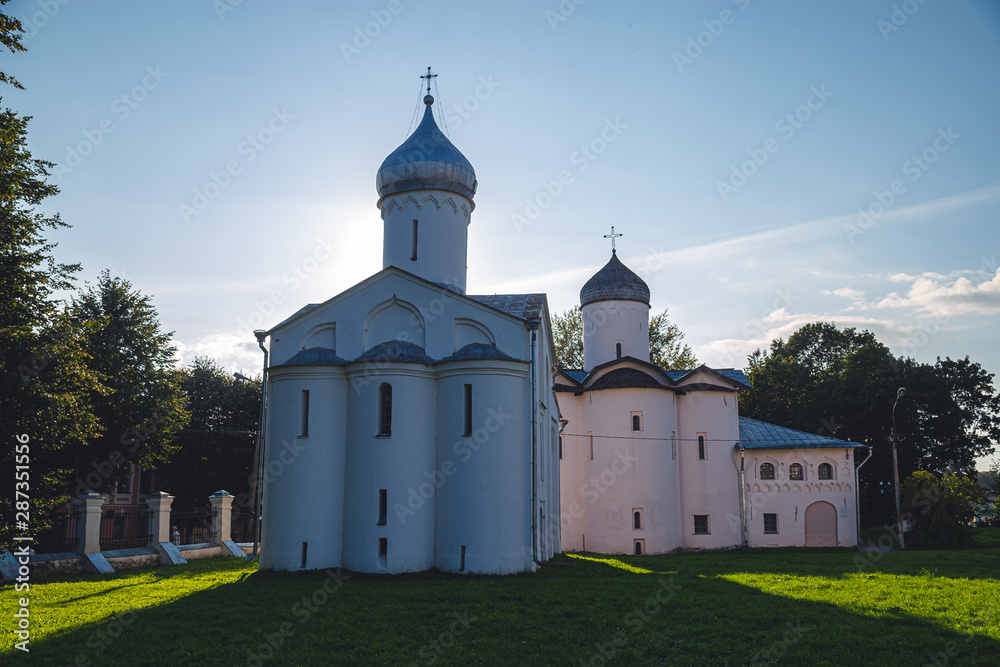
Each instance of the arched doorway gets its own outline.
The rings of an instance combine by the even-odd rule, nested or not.
[[[836,508],[830,503],[821,501],[810,504],[805,511],[805,546],[834,547],[838,545],[837,522],[838,518]]]

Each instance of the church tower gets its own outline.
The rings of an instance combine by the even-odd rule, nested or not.
[[[428,71],[428,94],[424,97],[425,109],[422,121],[410,137],[384,160],[377,174],[378,205],[384,224],[383,255],[383,268],[394,266],[464,294],[466,286],[468,229],[477,183],[472,165],[438,128],[432,110],[434,99],[429,93],[429,84],[431,75]]]
[[[584,326],[584,370],[589,371],[601,364],[623,357],[628,356],[644,361],[650,361],[649,329],[650,291],[645,282],[619,260],[613,247],[610,261],[584,285],[579,294]]]

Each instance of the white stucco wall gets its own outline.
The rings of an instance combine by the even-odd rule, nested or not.
[[[440,190],[417,190],[395,194],[379,202],[383,220],[383,268],[395,266],[435,283],[454,285],[464,294],[466,288],[468,227],[473,206],[471,201],[457,194]],[[417,259],[413,259],[413,220],[417,220]]]
[[[649,332],[649,305],[631,301],[600,301],[582,307],[584,327],[584,368],[588,371],[601,364],[617,358],[617,343],[622,342],[622,357],[629,356],[644,361],[649,361],[650,355]]]

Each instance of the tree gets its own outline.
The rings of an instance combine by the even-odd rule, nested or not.
[[[156,311],[149,297],[143,295],[126,280],[111,276],[105,269],[95,286],[89,285],[73,300],[69,310],[75,324],[84,331],[84,347],[90,357],[86,365],[101,377],[109,391],[94,394],[90,399],[104,431],[79,451],[74,463],[78,470],[99,470],[103,479],[97,491],[109,490],[115,482],[128,476],[130,463],[151,469],[166,461],[176,448],[171,442],[175,434],[186,424],[188,416],[181,393],[181,372],[174,366],[171,334],[161,332]],[[92,486],[88,477],[85,486]]]
[[[661,368],[674,370],[693,369],[699,364],[690,346],[682,343],[684,335],[675,324],[670,322],[666,311],[651,317],[649,321],[650,347],[650,361]],[[559,363],[566,368],[584,368],[583,345],[583,321],[581,308],[576,306],[560,315],[556,314],[552,316],[553,339]]]
[[[767,352],[756,350],[745,369],[755,391],[742,393],[739,398],[741,415],[871,446],[871,458],[861,474],[862,517],[867,526],[888,523],[895,512],[890,432],[898,387],[908,390],[896,407],[900,479],[922,469],[937,474],[973,474],[975,458],[990,453],[1000,437],[1000,394],[993,392],[992,375],[970,360],[938,359],[935,364],[919,363],[909,358],[897,357],[870,332],[847,328],[841,330],[831,323],[811,323],[794,332],[787,340],[774,340]]]
[[[903,519],[911,524],[907,536],[907,542],[915,547],[934,548],[955,548],[973,544],[972,521],[985,502],[985,490],[973,479],[952,474],[937,475],[924,471],[917,471],[901,484],[901,506]]]
[[[97,376],[85,366],[81,332],[72,326],[53,294],[69,288],[80,265],[58,263],[52,254],[56,244],[46,242],[45,231],[69,226],[56,215],[48,216],[36,210],[42,202],[58,193],[56,186],[45,182],[54,163],[34,158],[27,147],[27,117],[21,117],[8,108],[0,112],[0,358],[4,367],[0,380],[0,432],[5,440],[0,459],[0,476],[3,480],[0,504],[4,517],[15,517],[16,490],[31,495],[28,528],[17,532],[38,534],[50,526],[56,509],[66,501],[65,488],[73,470],[64,461],[64,452],[84,446],[100,429],[89,403],[103,389]],[[21,43],[22,26],[19,21],[0,13],[0,43],[13,53],[25,50]],[[0,529],[0,551],[11,548],[15,523],[5,520]],[[17,465],[27,465],[14,487],[15,444],[27,452]],[[0,72],[0,81],[22,88],[18,81]]]
[[[172,441],[177,450],[169,462],[158,467],[157,472],[165,482],[166,489],[178,499],[174,502],[179,506],[192,506],[202,503],[215,491],[223,489],[237,496],[233,507],[242,510],[252,509],[251,489],[255,447],[257,443],[261,394],[261,381],[237,380],[210,358],[196,358],[184,372],[181,387],[191,419]]]

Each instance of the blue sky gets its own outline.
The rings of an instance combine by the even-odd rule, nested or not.
[[[254,370],[261,360],[250,330],[275,324],[305,303],[323,301],[381,269],[381,230],[374,180],[380,162],[405,138],[419,100],[419,77],[430,64],[437,72],[440,123],[475,167],[480,184],[470,230],[469,293],[546,292],[554,313],[574,306],[581,286],[609,257],[605,234],[615,225],[620,258],[649,282],[654,310],[667,308],[702,362],[740,368],[750,351],[818,319],[870,329],[895,351],[924,361],[965,355],[1000,373],[1000,224],[1000,5],[986,2],[759,2],[441,2],[413,0],[362,2],[14,2],[4,8],[26,23],[28,53],[4,56],[4,70],[17,76],[27,91],[5,90],[3,103],[34,118],[28,131],[34,155],[54,161],[61,194],[45,205],[74,226],[55,235],[59,260],[83,262],[85,280],[108,268],[154,298],[164,329],[174,332],[184,362],[206,354],[235,369]]]

